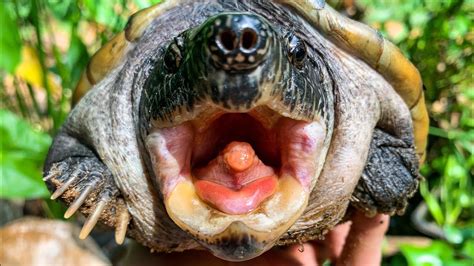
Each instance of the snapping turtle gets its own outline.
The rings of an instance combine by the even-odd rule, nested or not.
[[[95,54],[82,77],[74,96],[75,106],[61,130],[55,138],[45,165],[45,180],[55,199],[59,197],[70,206],[64,216],[69,217],[78,209],[88,217],[80,235],[84,239],[98,221],[115,228],[117,242],[122,243],[126,234],[155,251],[180,251],[205,247],[218,257],[234,261],[250,259],[277,245],[306,241],[320,237],[343,219],[350,204],[370,215],[377,213],[402,214],[419,181],[418,166],[424,156],[428,123],[420,74],[395,46],[369,27],[342,16],[321,1],[312,0],[240,1],[201,1],[169,0],[141,11],[131,17],[125,29]]]

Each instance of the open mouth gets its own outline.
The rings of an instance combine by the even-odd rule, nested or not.
[[[147,147],[151,157],[155,174],[163,196],[167,212],[176,224],[206,244],[214,246],[222,237],[234,234],[237,227],[246,232],[239,232],[252,236],[254,242],[263,243],[262,250],[271,245],[292,225],[305,209],[311,188],[314,183],[321,167],[319,161],[326,133],[324,125],[318,121],[309,122],[296,120],[283,116],[267,107],[260,106],[247,113],[229,113],[214,107],[210,107],[191,120],[171,127],[153,129],[147,138]]]
[[[224,213],[233,214],[243,214],[255,210],[261,203],[275,192],[277,185],[277,172],[280,168],[279,151],[277,147],[277,137],[275,132],[266,128],[257,120],[248,114],[228,113],[220,116],[210,123],[209,127],[201,134],[195,137],[194,153],[191,159],[191,166],[194,183],[199,197],[207,203]]]

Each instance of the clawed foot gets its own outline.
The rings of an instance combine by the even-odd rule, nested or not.
[[[61,197],[69,206],[63,217],[69,218],[80,208],[84,208],[84,213],[90,213],[80,233],[79,238],[84,239],[88,236],[98,221],[105,214],[104,210],[113,212],[115,220],[116,234],[116,242],[119,244],[123,243],[125,237],[128,224],[130,220],[130,216],[124,202],[120,197],[120,193],[113,180],[112,175],[106,166],[95,158],[79,157],[75,158],[71,158],[52,164],[52,166],[46,174],[44,180],[47,184],[50,190],[55,190],[50,199],[54,200]]]

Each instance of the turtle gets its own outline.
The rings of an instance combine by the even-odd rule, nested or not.
[[[342,15],[320,0],[231,1],[227,0],[190,1],[186,0],[167,0],[133,14],[124,30],[102,47],[91,59],[78,84],[73,97],[74,107],[53,142],[45,162],[44,179],[54,199],[60,199],[69,205],[64,217],[69,218],[78,210],[87,217],[79,237],[84,239],[98,222],[116,229],[116,243],[123,243],[125,235],[156,252],[176,252],[194,249],[206,249],[219,258],[231,261],[242,261],[256,257],[275,246],[302,242],[320,238],[336,225],[346,220],[351,210],[357,209],[369,216],[381,213],[402,215],[420,180],[419,165],[424,161],[427,142],[428,119],[421,76],[416,68],[397,47],[372,28]]]

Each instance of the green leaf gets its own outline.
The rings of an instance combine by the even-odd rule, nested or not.
[[[64,214],[67,209],[63,202],[47,199],[43,201],[43,207],[48,217],[54,219],[58,219],[65,220],[64,215]]]
[[[165,0],[150,0],[150,2],[152,5],[163,2]]]
[[[462,248],[461,252],[466,255],[472,257],[470,258],[474,258],[474,239],[468,239],[470,240],[466,241]]]
[[[78,81],[81,74],[84,69],[85,69],[90,57],[87,51],[87,48],[78,35],[73,31],[71,34],[70,46],[67,53],[66,57],[66,61],[65,63],[71,74],[70,81],[74,84]]]
[[[104,1],[88,0],[84,0],[84,5],[89,13],[89,15],[94,21],[98,23],[106,26],[114,32],[118,32],[118,31],[122,30],[126,23],[126,19],[115,12],[115,5],[122,5],[122,3],[116,0],[112,1]],[[126,8],[123,5],[122,8]]]
[[[133,0],[133,1],[138,7],[138,9],[141,9],[149,7],[152,5],[162,2],[162,0]]]
[[[419,8],[410,14],[409,18],[410,24],[413,26],[411,27],[423,26],[429,19],[429,15],[426,9],[422,8]]]
[[[384,22],[388,20],[393,17],[393,10],[389,9],[375,9],[371,12],[370,12],[366,19],[367,19],[368,22]]]
[[[0,198],[29,198],[47,197],[49,193],[42,179],[42,168],[43,162],[51,142],[50,136],[45,133],[35,130],[25,121],[8,111],[0,109],[0,134],[2,137],[0,143],[2,148],[0,154],[0,168],[1,172],[0,185]]]
[[[0,1],[0,64],[0,68],[12,73],[14,72],[16,67],[19,63],[21,58],[21,49],[22,45],[17,24],[12,15],[13,12],[7,8],[7,3],[4,1]]]
[[[137,5],[139,9],[141,9],[149,7],[151,5],[149,0],[134,0],[133,2]]]
[[[420,247],[412,245],[404,244],[400,245],[400,250],[407,260],[409,266],[442,266],[444,261],[450,260],[453,258],[454,252],[452,248],[444,242],[438,241],[434,241],[431,245],[427,247]]]
[[[3,151],[12,152],[22,152],[22,154],[31,160],[42,161],[51,143],[51,137],[45,133],[36,130],[27,122],[7,110],[0,109],[0,134],[2,137],[0,141]]]
[[[457,16],[450,24],[450,28],[449,35],[450,39],[456,39],[456,38],[465,36],[468,32],[470,27],[471,22],[469,18],[462,16]]]
[[[26,199],[45,197],[49,195],[49,193],[44,183],[41,178],[42,174],[36,162],[28,161],[28,159],[23,156],[15,156],[11,153],[0,152],[0,163],[2,174],[0,185],[0,197],[3,198],[28,198]]]
[[[448,241],[454,244],[458,244],[462,243],[463,239],[463,236],[461,231],[457,228],[453,226],[446,225],[444,228],[444,232]]]
[[[420,192],[426,203],[431,214],[434,218],[437,224],[440,225],[444,224],[444,217],[443,212],[435,196],[429,191],[428,186],[426,181],[425,180],[421,182],[420,183]]]
[[[61,20],[71,22],[72,19],[74,21],[75,16],[72,14],[79,12],[79,10],[76,10],[77,5],[76,7],[78,1],[72,0],[49,0],[45,3],[47,3],[48,8],[55,17]]]

